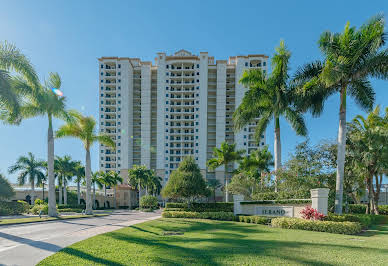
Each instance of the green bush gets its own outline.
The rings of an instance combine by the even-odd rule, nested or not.
[[[239,217],[238,215],[236,220],[240,222],[250,223],[261,224],[269,224],[271,222],[271,218],[270,217],[258,216],[244,216],[240,215]]]
[[[245,205],[252,204],[260,204],[264,205],[269,204],[302,204],[311,203],[311,199],[285,199],[283,200],[261,200],[241,202],[241,204],[247,204]]]
[[[340,215],[329,213],[325,218],[324,220],[326,221],[341,222],[357,222],[361,224],[363,228],[368,228],[373,222],[371,215],[360,215],[348,214]]]
[[[158,201],[156,197],[151,195],[145,195],[140,198],[140,208],[146,209],[150,209],[157,208],[158,205]]]
[[[9,202],[0,201],[0,215],[17,215],[25,213],[28,213],[29,209],[29,204],[26,202],[25,201]]]
[[[351,213],[364,214],[366,213],[366,209],[367,205],[363,204],[350,204],[346,207],[348,208],[348,212]]]
[[[297,191],[291,192],[281,191],[279,192],[262,192],[253,194],[252,197],[253,200],[282,200],[295,199],[299,199],[310,198],[310,192],[308,191]]]
[[[34,203],[35,205],[39,205],[44,204],[44,201],[40,199],[36,199]]]
[[[380,215],[388,215],[388,205],[380,205],[379,207],[378,205],[378,210]]]
[[[287,229],[296,229],[303,230],[324,232],[342,234],[356,234],[361,232],[361,224],[357,222],[340,222],[328,221],[308,220],[297,218],[290,218],[283,217],[277,218],[272,219],[271,223],[272,227],[282,228]]]
[[[218,203],[192,203],[190,206],[186,203],[167,203],[166,205],[166,209],[172,209],[176,210],[180,209],[182,211],[203,212],[233,212],[233,203],[226,203],[220,202]]]
[[[61,205],[57,205],[57,209],[59,210],[62,209],[66,209],[70,208],[75,209],[85,209],[85,205],[81,204],[80,205],[76,204],[75,205],[73,204],[59,204]]]
[[[30,210],[31,213],[37,215],[41,212],[41,214],[48,214],[48,205],[46,204],[39,204],[41,205],[36,204],[38,205],[34,205]]]
[[[163,218],[184,218],[201,219],[205,219],[222,220],[231,221],[235,220],[235,216],[234,216],[233,212],[200,212],[180,211],[165,211],[161,214]]]

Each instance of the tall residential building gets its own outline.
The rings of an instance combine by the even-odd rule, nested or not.
[[[231,57],[227,60],[216,60],[205,51],[196,56],[185,50],[181,50],[172,55],[157,53],[155,64],[135,58],[111,57],[99,57],[100,97],[99,112],[100,131],[111,135],[116,142],[116,150],[100,145],[100,168],[105,171],[110,170],[120,171],[123,177],[127,176],[128,169],[135,165],[144,165],[155,170],[166,182],[172,170],[176,169],[185,156],[194,156],[204,176],[218,179],[224,184],[224,168],[222,167],[213,172],[207,170],[206,161],[212,157],[213,147],[219,147],[222,142],[236,143],[237,149],[244,149],[247,153],[265,144],[265,135],[261,136],[260,144],[253,139],[255,122],[237,133],[233,132],[232,114],[243,98],[246,89],[238,82],[244,70],[252,68],[260,68],[266,73],[268,57],[261,54]]]

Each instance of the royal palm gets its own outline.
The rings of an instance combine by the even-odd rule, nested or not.
[[[236,144],[229,144],[226,142],[222,142],[220,148],[214,147],[213,154],[213,158],[210,159],[207,163],[208,167],[212,170],[214,170],[219,167],[223,165],[225,166],[225,174],[224,178],[225,190],[225,201],[228,202],[229,200],[227,184],[228,186],[228,179],[230,178],[228,175],[228,171],[231,164],[236,161],[238,161],[243,157],[241,157],[244,152],[245,151],[241,150],[236,151],[235,148]]]
[[[255,131],[255,136],[258,142],[270,122],[274,120],[274,145],[275,171],[281,168],[282,164],[281,159],[280,117],[284,117],[291,125],[298,135],[306,136],[307,131],[302,114],[294,107],[295,103],[295,93],[289,83],[288,65],[291,54],[289,50],[287,50],[283,41],[281,41],[280,46],[275,49],[276,51],[272,59],[272,66],[273,70],[268,79],[260,69],[253,69],[245,71],[239,82],[249,89],[245,94],[240,105],[235,111],[233,116],[236,130],[240,130],[248,124],[259,119]],[[275,178],[275,191],[277,191],[277,178]]]
[[[33,154],[29,151],[28,156],[21,156],[18,158],[16,163],[9,168],[9,173],[11,174],[17,172],[19,173],[17,177],[19,185],[24,185],[28,178],[28,183],[30,183],[32,192],[31,199],[31,203],[34,204],[35,196],[35,185],[40,185],[46,176],[44,172],[45,168],[45,162],[41,160],[37,160]]]
[[[77,201],[78,205],[80,204],[81,196],[81,188],[80,186],[82,182],[85,177],[85,168],[80,161],[76,161],[75,164],[74,171],[75,181],[77,184]]]
[[[331,95],[339,93],[340,99],[339,114],[338,147],[336,189],[335,212],[341,215],[342,211],[343,188],[345,155],[346,133],[346,105],[347,95],[351,96],[360,107],[365,110],[371,110],[375,100],[375,94],[368,77],[388,79],[388,49],[382,50],[384,43],[385,36],[384,29],[384,17],[380,15],[373,18],[358,29],[352,27],[347,23],[343,32],[341,33],[324,32],[321,36],[318,45],[324,56],[324,61],[312,63],[306,65],[297,72],[295,79],[295,83],[301,87],[299,91],[301,95],[306,108],[311,110],[314,115],[319,115],[323,109],[324,101]]]
[[[53,118],[65,119],[69,119],[65,106],[65,97],[58,96],[52,92],[52,88],[60,89],[61,85],[61,79],[58,73],[50,73],[49,77],[44,86],[40,85],[39,89],[34,94],[31,102],[22,108],[22,116],[26,118],[40,116],[46,116],[48,119],[47,150],[48,187],[48,216],[57,216],[55,193],[54,163],[54,146],[53,123]],[[30,87],[29,83],[20,80],[15,87],[22,88],[28,88]]]
[[[83,142],[86,153],[85,166],[86,190],[86,214],[92,214],[91,184],[91,166],[90,149],[92,145],[96,142],[98,142],[109,147],[115,147],[115,143],[110,136],[103,134],[96,134],[96,120],[91,116],[84,116],[76,111],[71,111],[70,114],[73,119],[68,121],[66,124],[60,127],[55,136],[59,138],[66,137],[72,137],[80,139]]]

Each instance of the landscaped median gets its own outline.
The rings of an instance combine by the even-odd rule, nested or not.
[[[162,214],[162,218],[179,218],[202,219],[233,221],[269,225],[273,227],[288,229],[293,229],[343,234],[358,234],[372,225],[379,224],[388,223],[388,216],[382,215],[349,214],[341,215],[330,214],[319,219],[308,219],[285,217],[271,217],[251,215],[234,215],[232,211],[233,207],[233,203],[195,203],[191,204],[181,203],[168,203]],[[308,207],[311,210],[315,210]]]

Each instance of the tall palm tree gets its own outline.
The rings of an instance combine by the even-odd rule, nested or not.
[[[48,120],[47,151],[48,186],[48,216],[57,216],[55,193],[54,161],[54,139],[52,122],[53,118],[57,118],[67,120],[69,119],[65,106],[65,97],[57,96],[52,90],[53,87],[59,89],[61,86],[61,79],[58,73],[50,73],[48,79],[45,83],[45,85],[40,85],[38,90],[34,94],[31,102],[22,107],[22,114],[23,118],[26,118],[40,116],[47,116]],[[21,89],[26,88],[31,88],[28,82],[19,79],[14,86]]]
[[[107,172],[100,175],[98,183],[99,186],[102,185],[102,189],[104,190],[104,208],[108,207],[107,206],[107,187],[110,187],[112,183],[112,176],[110,172]]]
[[[75,181],[77,184],[77,202],[79,206],[81,201],[81,199],[80,186],[82,182],[85,177],[85,168],[80,161],[76,161],[74,171],[74,173],[73,173],[76,178]]]
[[[71,122],[70,120],[64,125],[60,127],[56,134],[57,138],[68,137],[74,137],[79,139],[83,142],[86,153],[85,173],[87,190],[86,191],[86,214],[92,214],[91,184],[91,168],[90,149],[92,145],[96,142],[101,143],[109,147],[115,148],[115,143],[110,136],[103,134],[96,134],[96,121],[92,116],[87,117],[76,111],[71,111],[70,114],[74,118]]]
[[[40,184],[44,178],[45,174],[44,173],[45,166],[45,162],[41,160],[37,160],[33,154],[29,151],[28,156],[20,156],[14,165],[10,166],[9,171],[10,175],[11,174],[19,171],[18,180],[19,185],[24,185],[28,177],[28,181],[31,185],[32,194],[31,197],[31,203],[34,204],[35,198],[35,185]]]
[[[114,207],[116,210],[117,206],[116,191],[116,187],[118,184],[123,182],[123,178],[120,175],[120,174],[114,171],[110,171],[109,174],[111,177],[111,181],[110,186],[113,186],[114,190]]]
[[[146,188],[147,194],[156,195],[158,195],[160,192],[162,188],[162,183],[161,185],[162,179],[162,178],[156,175],[155,171],[151,169],[150,168],[148,179],[146,183]]]
[[[93,185],[93,205],[92,203],[93,209],[95,209],[97,208],[96,203],[96,184],[98,187],[102,187],[102,184],[100,182],[100,176],[101,176],[105,173],[102,171],[98,171],[91,173],[91,182]],[[85,183],[86,186],[86,181]],[[85,181],[87,180],[83,180]]]
[[[347,96],[350,95],[361,108],[367,111],[372,109],[375,99],[375,94],[368,77],[384,79],[388,79],[388,49],[382,49],[385,43],[384,18],[381,14],[372,18],[358,29],[352,27],[347,23],[342,33],[334,33],[327,31],[322,34],[318,43],[321,50],[324,56],[324,60],[308,64],[299,69],[295,76],[295,84],[300,87],[299,92],[303,97],[301,98],[305,109],[311,111],[313,115],[318,115],[322,113],[325,100],[331,95],[339,93],[340,97],[338,141],[335,212],[338,214],[342,214],[343,189],[346,137],[346,104]]]
[[[208,189],[212,192],[213,196],[213,201],[216,202],[216,190],[222,187],[222,185],[218,179],[214,178],[210,179],[207,180],[207,185]]]
[[[274,121],[274,144],[275,166],[275,171],[279,170],[282,166],[281,157],[280,118],[282,116],[287,120],[298,135],[306,136],[307,131],[302,114],[295,107],[295,96],[294,89],[290,86],[288,70],[289,60],[291,56],[290,52],[286,47],[283,40],[275,50],[276,51],[271,61],[273,71],[267,78],[260,69],[253,69],[245,71],[239,82],[248,88],[239,107],[235,111],[233,115],[236,130],[240,130],[248,124],[259,119],[255,131],[255,137],[259,140],[261,135],[264,133],[268,125],[273,118]],[[277,178],[275,175],[275,191],[277,191]]]
[[[225,175],[224,179],[225,195],[225,201],[227,202],[229,201],[228,188],[227,189],[228,183],[228,179],[230,178],[228,175],[228,169],[231,165],[233,163],[242,159],[242,154],[246,151],[242,150],[237,150],[236,152],[235,148],[236,144],[229,144],[226,142],[222,142],[220,148],[214,147],[213,154],[213,158],[210,159],[207,163],[209,169],[214,170],[219,167],[223,165],[225,166]]]
[[[39,81],[36,73],[32,65],[26,56],[22,54],[20,50],[15,47],[15,45],[9,43],[5,41],[6,42],[0,43],[0,119],[12,123],[16,123],[20,122],[20,101],[21,99],[27,91],[19,90],[13,86],[13,77],[11,76],[9,71],[14,71],[22,76],[32,87],[37,88],[39,85]]]

